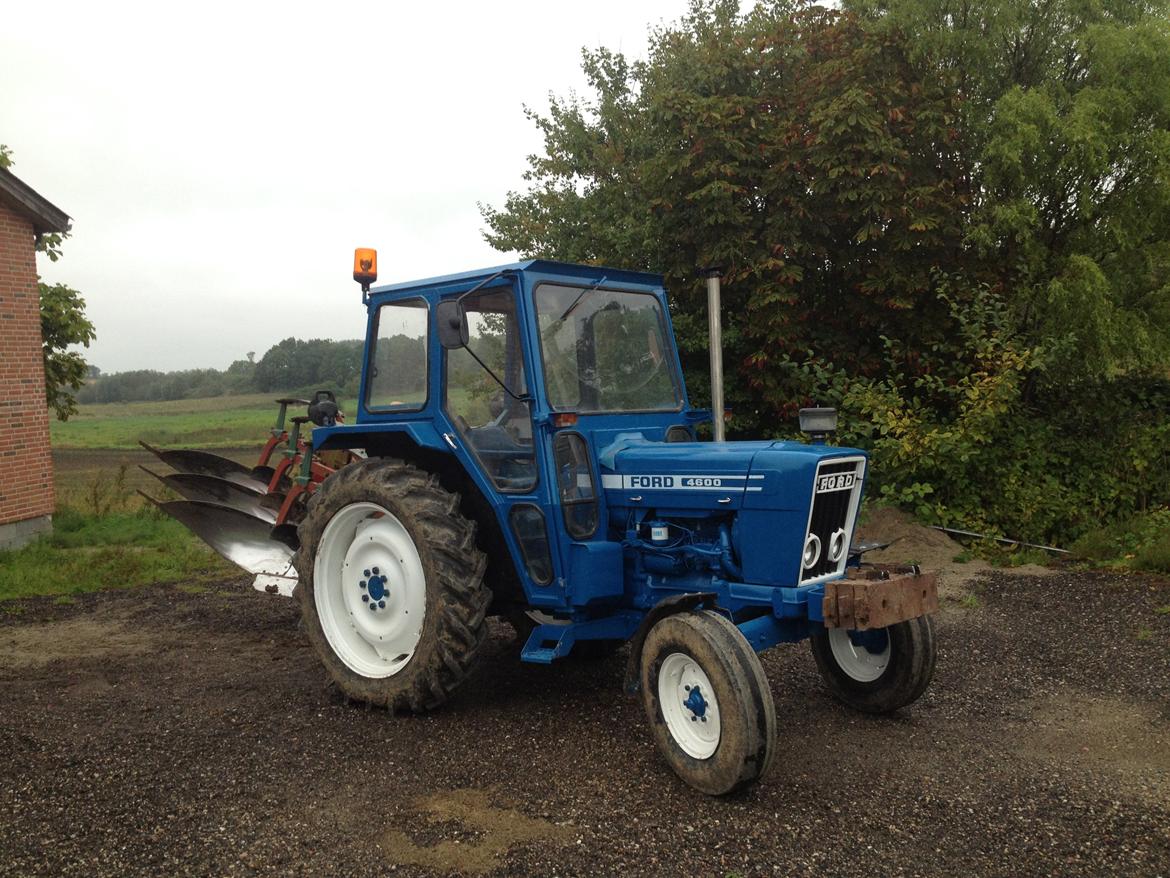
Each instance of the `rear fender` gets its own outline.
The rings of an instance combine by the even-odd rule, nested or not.
[[[449,454],[454,450],[444,440],[442,435],[429,420],[349,424],[315,428],[312,432],[313,447],[316,451],[362,449],[372,456],[384,456],[382,448],[408,439],[414,446],[444,452]]]
[[[361,449],[369,456],[398,458],[438,477],[444,489],[461,495],[460,512],[477,525],[477,542],[489,559],[485,580],[494,597],[489,613],[500,614],[517,605],[524,606],[528,604],[513,555],[505,539],[494,507],[439,432],[428,422],[357,424],[313,430],[314,448],[318,450]]]

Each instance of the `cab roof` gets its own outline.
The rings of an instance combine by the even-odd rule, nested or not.
[[[518,273],[528,272],[579,278],[591,281],[604,277],[607,281],[620,284],[661,287],[663,283],[663,276],[659,274],[598,266],[537,259],[479,269],[370,288],[372,295],[457,285],[505,272]]]

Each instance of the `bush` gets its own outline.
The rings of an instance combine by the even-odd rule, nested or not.
[[[1086,532],[1070,546],[1076,558],[1098,564],[1170,573],[1170,507],[1162,506]]]

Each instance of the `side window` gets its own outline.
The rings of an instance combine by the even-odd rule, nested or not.
[[[377,314],[369,353],[369,370],[367,378],[366,407],[372,410],[413,410],[423,408],[427,398],[427,351],[428,309],[423,298],[381,305]]]
[[[583,540],[592,536],[596,530],[598,522],[598,505],[587,445],[580,434],[572,432],[557,433],[554,442],[554,455],[560,499],[566,530],[574,539]]]
[[[514,535],[519,543],[529,575],[537,584],[546,585],[552,581],[553,573],[544,515],[538,506],[526,503],[521,503],[514,506],[510,514],[510,520]]]
[[[446,350],[445,406],[450,418],[467,444],[471,447],[484,471],[501,491],[526,492],[535,486],[537,479],[531,415],[528,405],[510,396],[483,366],[492,371],[517,397],[526,395],[527,386],[523,363],[520,330],[512,289],[483,291],[463,300],[469,328],[469,349]]]

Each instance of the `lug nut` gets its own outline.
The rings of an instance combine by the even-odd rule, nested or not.
[[[361,597],[362,601],[365,602],[369,601],[369,596],[364,594]]]
[[[376,566],[372,568],[372,571],[374,575],[378,575],[379,573],[379,568]]]
[[[378,602],[379,609],[380,608],[385,608],[386,605],[384,600],[382,600]]]
[[[363,571],[363,575],[367,577],[368,578],[371,574],[371,570],[367,569]]]
[[[365,589],[367,584],[364,580],[359,583],[359,587],[362,589]]]

